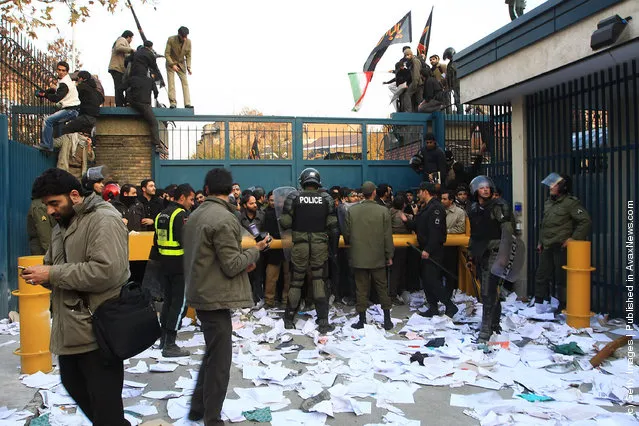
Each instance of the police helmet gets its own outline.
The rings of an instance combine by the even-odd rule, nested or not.
[[[302,187],[312,184],[317,185],[319,188],[321,185],[321,178],[319,173],[316,169],[312,168],[305,168],[301,173],[299,177],[299,182]]]
[[[104,188],[102,194],[102,196],[105,201],[109,201],[119,196],[120,192],[120,188],[118,184],[114,183],[108,183]]]
[[[470,191],[473,196],[477,196],[477,193],[480,188],[487,187],[491,188],[491,194],[495,194],[495,186],[492,180],[488,177],[483,175],[479,175],[473,179],[470,183]]]
[[[82,186],[84,190],[91,192],[93,191],[93,186],[94,184],[104,180],[105,178],[104,174],[105,174],[104,166],[98,166],[96,167],[92,167],[88,169],[86,173],[82,176],[81,181]]]
[[[413,170],[418,171],[419,171],[423,164],[423,159],[422,155],[419,155],[422,153],[415,154],[417,155],[412,156],[410,160],[409,161],[409,165]]]
[[[571,193],[572,189],[572,179],[566,174],[559,174],[555,172],[552,172],[542,180],[542,184],[551,187],[557,185],[559,194],[564,194]]]
[[[450,47],[446,49],[443,54],[443,59],[446,60],[452,60],[454,56],[456,53],[455,49],[451,47]]]

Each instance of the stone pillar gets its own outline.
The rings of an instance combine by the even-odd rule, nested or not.
[[[96,165],[106,165],[110,173],[109,178],[117,182],[121,185],[127,183],[139,185],[142,180],[152,177],[152,159],[155,154],[150,135],[148,124],[139,117],[128,115],[101,115],[98,120],[95,141]],[[162,126],[161,122],[157,123]]]
[[[526,110],[525,97],[521,96],[511,101],[512,109],[512,119],[511,123],[512,141],[512,171],[513,209],[516,203],[522,203],[521,215],[517,219],[521,221],[522,227],[521,239],[527,244],[528,240],[527,217],[528,200],[527,193],[527,153]],[[522,269],[521,276],[515,286],[515,290],[518,296],[527,296],[527,258]],[[527,247],[527,251],[535,250],[536,247]]]

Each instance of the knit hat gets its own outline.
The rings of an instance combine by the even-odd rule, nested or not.
[[[367,182],[364,182],[361,189],[362,189],[362,193],[366,196],[370,196],[377,188],[375,184],[374,183],[370,181],[365,181]]]
[[[410,48],[403,50],[404,56],[410,55],[413,55],[413,53],[411,49]]]

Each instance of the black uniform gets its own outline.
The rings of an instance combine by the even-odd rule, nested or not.
[[[483,307],[482,322],[480,334],[480,339],[487,340],[491,335],[493,331],[500,332],[501,303],[499,301],[499,292],[500,278],[490,272],[498,253],[501,239],[502,229],[506,228],[509,233],[514,234],[514,218],[510,205],[500,198],[498,199],[491,199],[481,206],[479,202],[474,202],[470,208],[469,217],[471,228],[471,235],[469,245],[469,252],[478,268],[478,274],[481,278],[481,295]]]
[[[328,258],[328,249],[329,233],[338,233],[338,228],[333,199],[326,193],[322,193],[312,189],[306,189],[299,193],[295,192],[290,194],[285,201],[280,223],[283,229],[292,229],[292,235],[293,247],[291,253],[293,272],[288,298],[287,314],[285,319],[288,326],[292,325],[294,317],[299,305],[306,272],[310,268],[319,326],[328,326],[328,303],[325,285],[325,264]]]
[[[177,203],[171,202],[169,206],[158,215],[155,221],[156,232],[154,238],[154,244],[158,256],[157,260],[161,263],[160,274],[160,279],[164,293],[164,298],[160,320],[162,328],[168,332],[177,332],[181,324],[182,319],[186,313],[185,286],[183,267],[183,227],[188,217],[188,213]]]
[[[420,152],[423,159],[423,171],[424,181],[428,182],[431,181],[428,176],[429,174],[433,174],[433,179],[437,179],[437,174],[439,171],[439,182],[441,185],[444,181],[446,176],[446,160],[444,152],[441,148],[436,146],[435,148],[430,150],[425,147],[422,148]],[[432,181],[434,183],[438,182]]]
[[[407,222],[407,226],[416,232],[419,246],[421,250],[426,251],[433,260],[440,264],[443,262],[444,252],[444,244],[447,238],[446,217],[445,208],[438,199],[432,198],[417,214],[414,220]],[[429,311],[433,312],[437,311],[438,302],[442,302],[449,309],[452,304],[447,291],[443,285],[441,277],[441,270],[435,263],[427,259],[422,259],[420,269],[422,281],[427,300],[430,306]]]

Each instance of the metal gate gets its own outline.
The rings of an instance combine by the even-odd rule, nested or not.
[[[637,171],[639,164],[639,116],[637,90],[639,79],[636,60],[614,66],[561,84],[527,97],[528,177],[529,210],[528,269],[529,295],[532,291],[538,257],[534,249],[537,245],[544,201],[549,192],[539,183],[547,174],[554,171],[571,175],[573,182],[573,194],[579,198],[592,217],[592,263],[596,270],[592,275],[592,306],[595,311],[621,316],[626,285],[635,286],[636,274],[628,283],[628,249],[626,244],[632,230],[629,217],[636,217],[634,204],[639,198]]]

